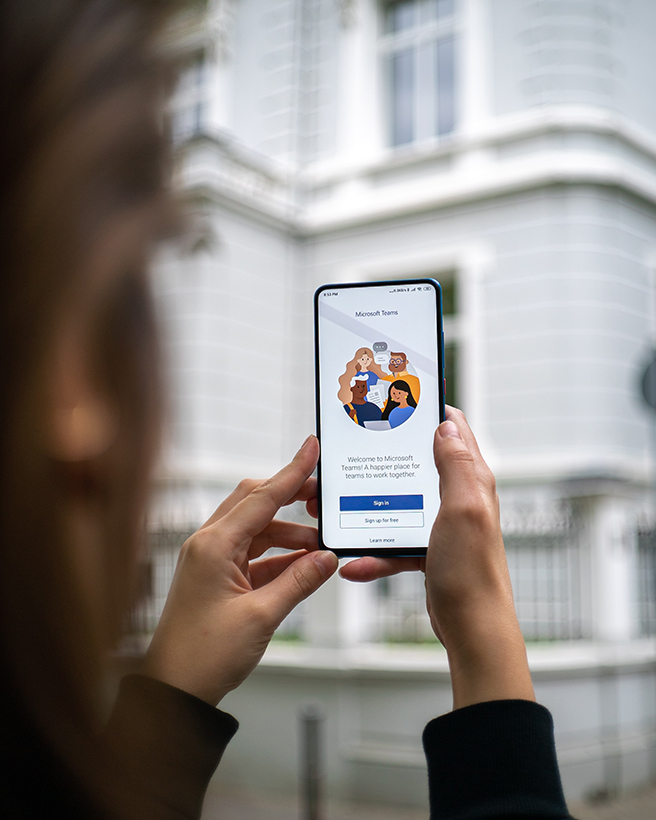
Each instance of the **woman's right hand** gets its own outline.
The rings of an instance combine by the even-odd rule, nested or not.
[[[534,699],[524,642],[516,616],[499,519],[499,510],[494,477],[481,455],[476,441],[462,412],[448,407],[447,420],[438,427],[434,441],[435,462],[440,476],[441,506],[432,531],[426,559],[382,559],[367,557],[350,562],[341,569],[342,577],[355,581],[367,581],[412,569],[423,569],[426,574],[427,607],[434,631],[447,650],[451,672],[455,708],[483,701],[502,699]]]
[[[210,518],[183,546],[164,610],[146,656],[143,672],[215,705],[230,691],[239,686],[258,664],[276,629],[293,608],[322,585],[337,570],[338,560],[332,552],[318,550],[317,529],[300,524],[273,518],[282,506],[301,500],[316,512],[316,480],[311,475],[317,464],[319,449],[317,438],[310,436],[289,464],[267,481],[243,481]],[[289,553],[261,558],[270,547],[283,547]]]

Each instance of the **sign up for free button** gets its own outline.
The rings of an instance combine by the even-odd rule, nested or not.
[[[423,495],[418,494],[398,495],[344,496],[340,497],[340,528],[346,529],[357,528],[388,528],[423,527],[424,523],[423,504]]]
[[[424,523],[424,516],[423,512],[375,512],[371,513],[340,513],[340,528],[346,529],[357,528],[400,528],[423,527]]]

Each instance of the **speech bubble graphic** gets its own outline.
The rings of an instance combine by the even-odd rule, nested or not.
[[[388,350],[387,349],[387,343],[385,342],[375,342],[373,345],[373,351],[376,353],[380,352]]]

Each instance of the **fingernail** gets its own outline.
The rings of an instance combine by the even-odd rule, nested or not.
[[[324,576],[332,575],[338,565],[338,558],[332,551],[322,550],[316,553],[315,557],[315,561],[318,567]]]
[[[451,437],[461,439],[460,431],[455,423],[451,421],[447,420],[438,425],[438,432],[442,438],[446,438]]]
[[[305,440],[301,446],[298,451],[299,453],[307,447],[310,442],[314,437],[314,435],[310,434]]]

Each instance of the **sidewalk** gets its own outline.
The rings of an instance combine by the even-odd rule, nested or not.
[[[585,803],[573,803],[569,808],[576,820],[653,820],[656,816],[656,784],[647,789],[643,789],[635,793],[623,796],[617,799],[595,804]]]
[[[247,797],[225,796],[209,793],[205,802],[202,820],[301,820],[297,800],[279,796],[251,795]],[[601,803],[574,803],[569,807],[573,815],[578,820],[654,820],[656,816],[656,785],[649,789]],[[329,802],[323,820],[428,820],[427,811],[423,809],[399,808],[360,804]]]
[[[207,796],[201,820],[301,820],[298,801],[292,798],[256,796],[246,798]],[[402,809],[360,804],[348,804],[329,801],[325,813],[321,820],[427,820],[428,811],[421,809]]]

